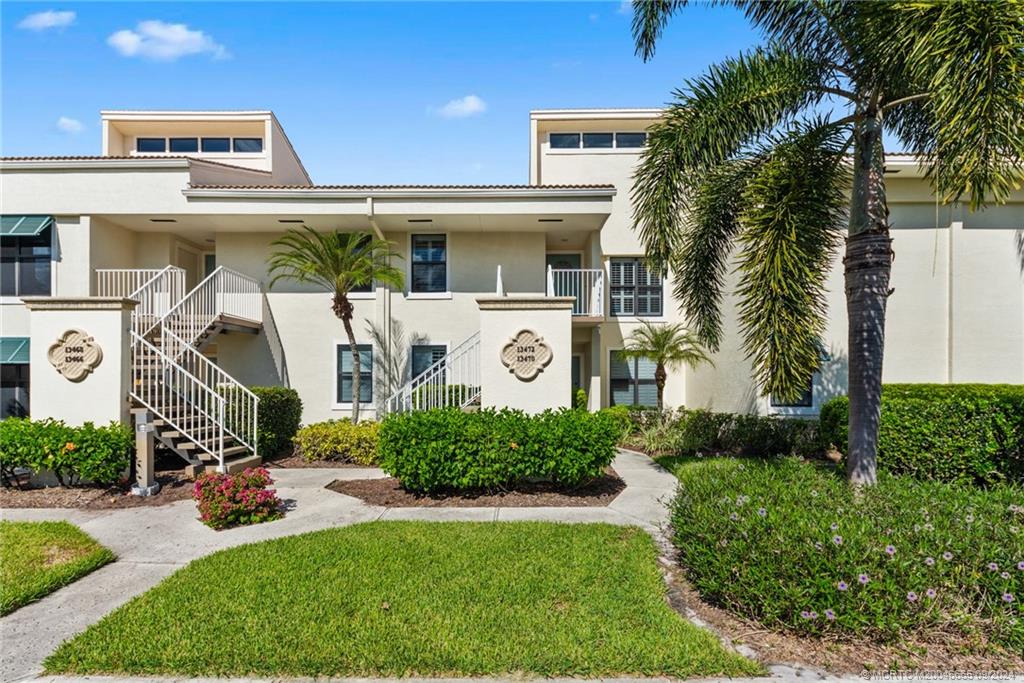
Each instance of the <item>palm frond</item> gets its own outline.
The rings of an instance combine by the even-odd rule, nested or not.
[[[762,30],[769,41],[784,46],[789,50],[800,54],[811,55],[820,60],[825,59],[839,63],[849,63],[849,55],[841,33],[847,28],[852,3],[830,0],[778,0],[774,1],[756,0],[734,0],[731,4],[737,6],[754,25]]]
[[[687,82],[663,116],[648,132],[648,143],[634,177],[632,196],[635,223],[654,271],[664,272],[683,226],[683,215],[688,208],[688,200],[704,173],[795,117],[801,110],[821,100],[823,95],[818,88],[825,72],[822,64],[778,48],[750,52],[712,67],[705,76]]]
[[[733,241],[739,230],[739,216],[743,208],[743,192],[760,161],[757,156],[725,162],[709,170],[694,190],[677,246],[672,256],[674,294],[700,342],[712,350],[718,350],[721,340],[721,300]]]
[[[1001,203],[1024,181],[1024,2],[996,2],[900,3],[893,10],[908,39],[906,64],[907,78],[921,85],[928,99],[908,103],[891,114],[893,125],[901,140],[928,163],[928,175],[945,202],[953,202],[967,196],[972,210],[990,201]]]
[[[633,0],[632,5],[633,12],[632,27],[636,54],[646,62],[654,55],[656,44],[669,20],[673,14],[687,5],[689,0]]]
[[[755,375],[764,393],[795,399],[805,387],[808,376],[818,368],[827,318],[826,279],[841,240],[845,219],[849,171],[842,158],[846,134],[815,124],[796,128],[765,150],[764,159],[744,191],[737,269],[740,274],[738,313],[744,349],[754,365]]]
[[[274,251],[268,261],[272,286],[282,280],[287,280],[318,285],[335,294],[346,295],[354,289],[369,285],[375,281],[398,288],[404,285],[404,272],[390,264],[392,260],[400,258],[389,241],[377,239],[366,232],[319,232],[304,225],[302,230],[290,230],[272,243]]]
[[[696,336],[681,324],[655,324],[645,320],[641,326],[632,331],[625,341],[625,346],[619,353],[624,358],[645,358],[667,368],[672,368],[684,365],[695,367],[703,363],[713,364],[712,360]]]

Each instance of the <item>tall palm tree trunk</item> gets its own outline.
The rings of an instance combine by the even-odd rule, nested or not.
[[[868,110],[856,127],[854,145],[854,168],[849,230],[844,261],[849,327],[848,335],[849,357],[848,381],[849,405],[847,472],[849,483],[856,485],[873,485],[876,481],[876,462],[880,413],[886,306],[888,297],[892,255],[884,179],[884,154],[881,138],[882,124],[880,112]]]
[[[336,294],[334,301],[334,311],[341,319],[349,342],[352,359],[352,413],[351,420],[353,424],[358,423],[360,408],[360,390],[361,370],[360,357],[357,344],[351,322],[353,315],[353,307],[346,295]]]

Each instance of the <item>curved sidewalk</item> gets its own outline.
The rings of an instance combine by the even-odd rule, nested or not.
[[[375,520],[474,521],[508,521],[599,522],[641,526],[658,537],[668,517],[665,503],[675,488],[676,478],[644,456],[620,450],[612,465],[626,483],[626,489],[607,507],[579,508],[555,507],[531,508],[390,508],[368,505],[358,499],[324,489],[334,479],[366,479],[386,476],[377,468],[300,469],[272,469],[278,495],[290,506],[285,518],[273,522],[215,532],[198,521],[193,501],[181,501],[167,505],[117,510],[35,509],[4,509],[0,513],[5,520],[64,520],[74,523],[116,554],[118,560],[38,601],[0,619],[0,681],[14,681],[39,675],[43,661],[56,647],[131,598],[142,593],[194,559],[228,547],[317,530]]]

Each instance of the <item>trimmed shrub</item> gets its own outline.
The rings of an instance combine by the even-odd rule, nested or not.
[[[260,400],[257,423],[258,448],[264,457],[273,457],[290,448],[292,440],[300,427],[302,412],[302,402],[296,390],[285,387],[257,387],[249,387]]]
[[[134,442],[133,432],[116,421],[105,427],[97,427],[90,422],[78,427],[71,427],[60,421],[51,419],[36,421],[25,418],[8,418],[0,422],[0,470],[6,483],[13,481],[15,468],[26,468],[35,473],[52,471],[61,485],[70,485],[85,481],[101,484],[114,484],[129,470]]]
[[[754,460],[718,458],[687,462],[676,467],[681,486],[671,506],[675,547],[692,583],[705,598],[771,628],[779,627],[806,634],[896,640],[918,630],[984,637],[1018,653],[1024,649],[1024,487],[1001,483],[985,490],[971,485],[921,481],[881,473],[877,486],[855,490],[846,484],[840,468],[830,464],[801,462],[793,458]]]
[[[266,469],[261,467],[248,469],[236,474],[220,474],[210,471],[202,473],[195,482],[193,489],[193,498],[197,503],[201,521],[212,528],[221,529],[233,526],[258,523],[273,520],[282,517],[281,503],[274,489],[266,488],[274,482]]]
[[[878,461],[879,468],[924,479],[988,483],[1006,480],[1024,481],[1024,385],[977,385],[891,384],[883,386],[881,418],[879,428]],[[846,455],[848,442],[848,397],[843,396],[831,400],[821,408],[822,438]]]
[[[531,415],[511,409],[468,412],[450,409],[412,412],[390,416],[381,424],[379,448],[381,465],[386,472],[399,479],[404,487],[412,491],[433,492],[448,489],[460,490],[508,486],[529,479],[547,479],[559,484],[575,486],[599,477],[613,459],[620,428],[614,419],[604,411],[596,413],[567,409]]]
[[[293,438],[295,453],[308,461],[331,460],[369,465],[378,464],[378,441],[379,423],[371,421],[360,422],[355,425],[346,419],[316,423],[302,428]]]
[[[597,412],[607,416],[615,422],[617,429],[618,439],[620,440],[632,434],[634,430],[634,426],[628,406],[617,405],[602,409]]]
[[[683,412],[677,424],[676,452],[683,455],[729,453],[764,457],[783,455],[798,455],[802,457],[813,457],[824,451],[817,420],[723,413],[714,413],[703,409]]]
[[[715,413],[705,410],[685,411],[678,424],[679,433],[678,440],[678,447],[681,454],[687,455],[699,453],[713,453],[725,450],[723,432],[732,419],[732,415],[728,413]]]

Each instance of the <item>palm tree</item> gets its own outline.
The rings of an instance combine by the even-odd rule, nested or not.
[[[625,358],[643,358],[656,362],[655,379],[657,390],[657,407],[660,414],[664,410],[663,397],[667,376],[667,370],[677,368],[684,365],[694,368],[703,363],[713,364],[703,346],[698,340],[695,334],[686,329],[682,324],[664,324],[656,325],[644,320],[641,326],[633,331],[626,340],[626,346],[619,354]]]
[[[733,2],[765,37],[765,45],[711,67],[703,76],[686,82],[650,133],[636,174],[633,197],[636,224],[655,270],[674,272],[674,291],[702,343],[716,351],[720,344],[722,291],[730,260],[735,257],[739,319],[743,344],[763,393],[796,397],[820,362],[819,350],[826,320],[826,275],[845,236],[845,269],[849,331],[849,427],[848,478],[852,484],[874,484],[880,402],[885,317],[892,257],[887,205],[883,132],[919,158],[936,193],[946,203],[965,201],[971,210],[1005,201],[1024,175],[1024,3],[1001,0],[990,2],[849,2],[825,0],[779,2],[740,0]],[[633,33],[638,55],[647,61],[671,16],[687,5],[686,0],[634,0]]]
[[[390,265],[391,259],[397,257],[390,242],[374,238],[371,234],[362,232],[318,232],[304,225],[302,230],[291,230],[271,244],[276,249],[268,261],[272,277],[271,286],[283,279],[322,286],[332,293],[332,311],[342,321],[350,346],[353,366],[352,403],[352,422],[358,422],[360,406],[360,357],[352,326],[353,306],[348,296],[353,289],[371,285],[375,281],[391,287],[402,288],[404,278],[401,270]]]

